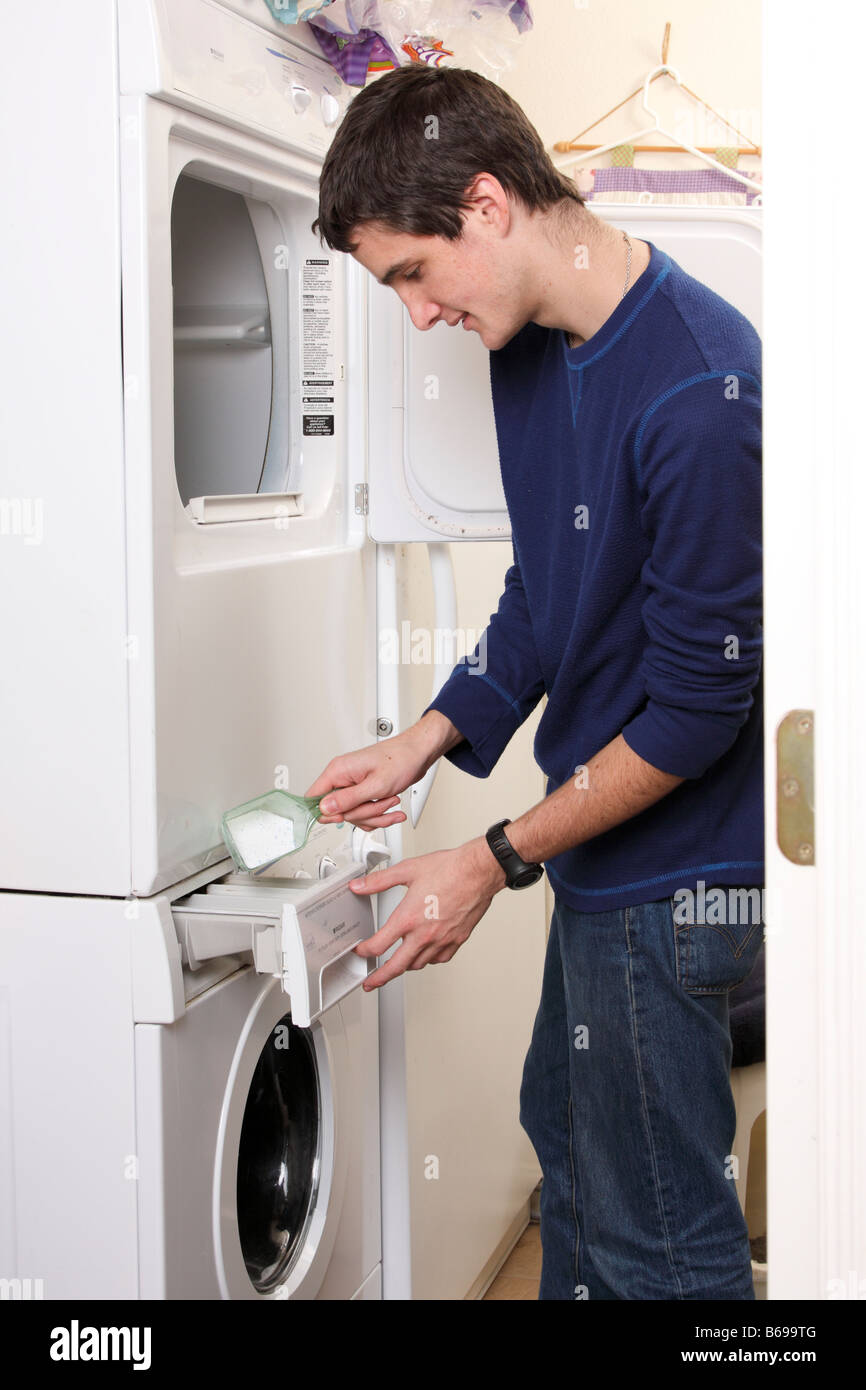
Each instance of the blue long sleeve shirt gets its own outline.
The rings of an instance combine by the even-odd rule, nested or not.
[[[478,777],[488,776],[514,733],[546,694],[533,752],[547,779],[547,796],[572,778],[580,788],[589,759],[618,735],[649,765],[687,780],[642,813],[545,861],[553,890],[576,910],[599,911],[667,897],[684,887],[763,884],[762,607],[760,338],[744,316],[651,243],[649,264],[601,328],[586,342],[570,350],[565,333],[528,322],[503,348],[490,352],[490,376],[503,485],[512,529],[513,558],[501,599],[474,653],[460,661],[429,707],[449,717],[464,738],[445,755],[454,765]],[[528,808],[501,808],[514,819]]]

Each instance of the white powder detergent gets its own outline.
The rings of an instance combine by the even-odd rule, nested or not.
[[[281,857],[295,848],[295,830],[292,821],[269,810],[259,808],[231,820],[230,828],[233,839],[246,865],[251,869]]]

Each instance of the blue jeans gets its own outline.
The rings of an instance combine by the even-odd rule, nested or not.
[[[677,925],[674,898],[591,914],[573,910],[557,897],[547,947],[541,999],[524,1068],[520,1097],[520,1122],[532,1141],[542,1169],[541,1230],[543,1253],[540,1299],[754,1300],[747,1229],[738,1200],[731,1154],[736,1115],[730,1087],[731,1044],[728,1020],[728,991],[750,974],[764,936],[760,910],[727,914],[747,918],[742,925],[700,925],[701,912],[696,925]]]

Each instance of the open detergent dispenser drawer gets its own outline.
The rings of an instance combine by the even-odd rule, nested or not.
[[[375,933],[376,924],[372,900],[367,895],[356,896],[347,884],[391,859],[386,845],[356,830],[352,846],[361,841],[361,853],[318,879],[306,877],[262,880],[245,873],[234,873],[172,903],[172,915],[185,962],[193,971],[207,959],[251,952],[256,972],[280,979],[283,991],[290,997],[293,1022],[300,1027],[310,1027],[317,1018],[358,986],[376,966],[375,958],[363,959],[355,954],[355,946]]]

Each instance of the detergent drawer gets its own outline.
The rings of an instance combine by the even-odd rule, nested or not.
[[[353,949],[377,930],[372,900],[366,895],[356,896],[347,884],[391,857],[385,846],[369,840],[363,857],[336,867],[323,879],[298,878],[257,881],[252,875],[236,873],[174,902],[171,910],[185,964],[194,971],[203,961],[250,951],[257,973],[275,976],[290,999],[293,1020],[299,1027],[307,1027],[359,985],[376,966],[375,957],[363,959]]]

